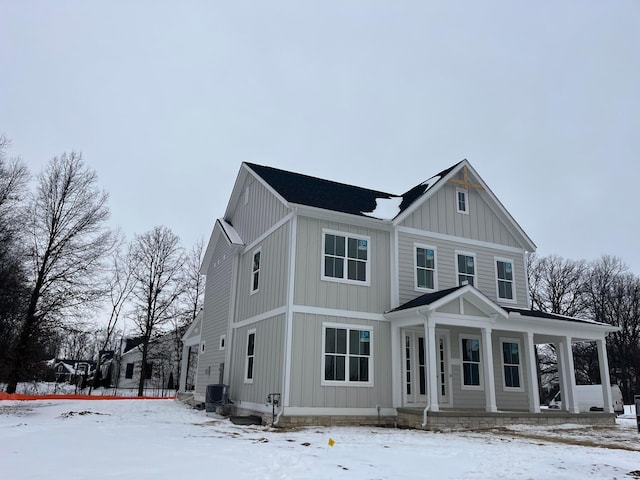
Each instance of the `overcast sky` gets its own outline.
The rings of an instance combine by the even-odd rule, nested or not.
[[[98,173],[101,186],[109,192],[113,226],[119,225],[129,238],[162,224],[173,229],[188,249],[200,238],[207,240],[217,217],[222,217],[241,162],[249,161],[398,194],[466,157],[537,245],[539,253],[592,260],[605,253],[619,256],[640,275],[638,193],[640,183],[640,4],[637,0],[595,1],[347,1],[159,2],[16,1],[0,0],[0,131],[12,139],[10,154],[20,156],[35,174],[53,156],[76,149]]]

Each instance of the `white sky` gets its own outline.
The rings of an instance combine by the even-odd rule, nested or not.
[[[98,173],[101,185],[110,193],[113,224],[121,226],[129,238],[162,223],[175,231],[189,248],[199,238],[207,239],[217,217],[222,216],[241,162],[249,161],[398,194],[466,157],[538,246],[540,253],[592,260],[604,253],[620,256],[640,275],[639,224],[635,196],[640,170],[640,2],[632,0],[429,2],[357,0],[343,1],[164,2],[0,1],[0,131],[14,140],[10,153],[19,155],[36,172],[54,155],[77,149]]]

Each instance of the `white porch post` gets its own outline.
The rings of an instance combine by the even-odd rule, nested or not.
[[[537,359],[535,353],[534,333],[528,332],[526,335],[526,349],[529,369],[528,373],[529,381],[529,410],[533,413],[540,413],[540,403],[536,363]]]
[[[394,408],[402,407],[402,375],[401,368],[402,370],[401,353],[402,355],[400,328],[392,323],[391,324],[391,370],[392,392],[392,404]]]
[[[565,409],[571,413],[579,413],[579,408],[577,400],[575,385],[575,377],[573,357],[572,346],[572,342],[571,338],[567,336],[560,343],[560,352],[562,356],[562,367],[564,379],[564,383],[566,383],[566,390],[562,395],[562,401],[565,406]]]
[[[604,408],[605,412],[613,413],[613,402],[610,384],[611,383],[610,379],[608,361],[606,351],[606,343],[604,339],[596,341],[599,363],[601,382],[603,390]]]
[[[179,383],[178,390],[180,392],[186,392],[186,385],[187,371],[189,362],[190,350],[190,346],[184,345],[183,343],[182,351],[182,355],[180,373]]]
[[[491,328],[481,328],[483,344],[482,349],[483,354],[484,378],[486,402],[486,412],[497,412],[495,389],[495,382],[493,358],[492,345],[492,341],[491,336],[492,332]]]
[[[427,367],[428,393],[428,405],[429,411],[435,412],[439,411],[438,394],[437,352],[436,344],[435,321],[426,316],[424,324],[428,358]]]

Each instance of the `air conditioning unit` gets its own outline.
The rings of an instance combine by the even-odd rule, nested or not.
[[[205,407],[206,412],[215,412],[217,406],[221,406],[226,405],[229,401],[229,396],[228,392],[229,388],[227,385],[219,384],[212,384],[206,386]]]

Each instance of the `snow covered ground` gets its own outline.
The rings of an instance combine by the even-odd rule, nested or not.
[[[571,425],[549,428],[513,427],[509,430],[474,433],[433,433],[420,431],[359,427],[317,427],[284,431],[263,427],[233,425],[227,420],[197,411],[172,400],[40,400],[36,401],[0,401],[0,475],[2,479],[65,479],[185,479],[189,478],[268,479],[614,479],[640,478],[640,436],[636,431],[635,417],[630,413],[618,419],[617,427],[594,429]],[[330,437],[336,442],[332,448],[328,444]]]

